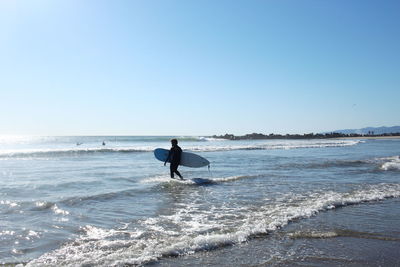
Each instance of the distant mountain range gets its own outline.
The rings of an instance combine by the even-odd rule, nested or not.
[[[358,129],[348,129],[331,131],[336,133],[351,134],[370,134],[379,135],[389,133],[400,133],[400,126],[396,126],[388,127],[382,126],[384,127],[369,127]]]

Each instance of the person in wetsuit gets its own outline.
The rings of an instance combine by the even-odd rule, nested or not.
[[[178,142],[177,139],[172,139],[171,142],[172,146],[170,150],[167,158],[165,162],[164,163],[164,167],[168,161],[169,159],[170,163],[170,174],[171,178],[174,178],[174,174],[176,174],[181,178],[179,179],[183,179],[182,175],[180,174],[178,170],[177,170],[181,160],[182,149],[178,146]]]

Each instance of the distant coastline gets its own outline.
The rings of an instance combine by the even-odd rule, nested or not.
[[[232,134],[218,135],[214,135],[210,137],[217,139],[234,140],[259,140],[282,139],[325,139],[344,138],[349,139],[353,138],[368,139],[379,139],[396,138],[400,138],[400,132],[396,133],[392,133],[378,134],[377,135],[371,134],[357,134],[353,133],[351,134],[347,134],[332,132],[333,133],[316,134],[312,133],[306,134],[300,135],[302,134],[289,134],[283,135],[270,133],[272,134],[267,135],[259,133],[255,133],[238,136]]]

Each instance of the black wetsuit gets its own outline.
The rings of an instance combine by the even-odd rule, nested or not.
[[[176,146],[172,146],[169,152],[168,158],[170,162],[170,174],[171,178],[174,178],[174,173],[176,173],[182,180],[182,175],[180,174],[178,170],[177,170],[181,160],[182,149],[177,145]]]

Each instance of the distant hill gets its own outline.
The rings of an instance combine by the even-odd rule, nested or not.
[[[348,129],[331,131],[336,133],[351,134],[370,134],[379,135],[389,133],[400,133],[400,126],[384,127],[369,127],[358,129]]]

